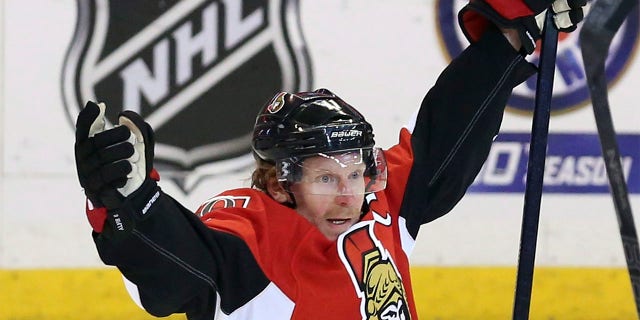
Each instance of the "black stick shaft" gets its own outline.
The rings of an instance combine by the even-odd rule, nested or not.
[[[633,292],[637,315],[640,319],[640,305],[639,301],[640,293],[640,252],[637,233],[633,217],[625,178],[623,172],[620,153],[617,142],[616,135],[608,102],[606,90],[600,94],[592,95],[592,104],[600,141],[611,193],[617,217],[625,258]],[[594,78],[590,86],[598,88],[607,88],[606,80],[604,76]]]
[[[609,187],[616,213],[626,263],[636,308],[636,315],[640,320],[640,250],[638,246],[638,236],[633,218],[627,185],[622,168],[622,163],[609,103],[605,65],[611,41],[629,13],[638,4],[638,0],[599,0],[593,4],[589,15],[585,18],[585,22],[580,35],[582,54],[592,106],[602,150],[602,155],[609,180]]]
[[[540,211],[549,124],[554,77],[558,35],[558,31],[554,28],[552,13],[548,10],[545,21],[545,29],[542,40],[534,113],[527,173],[519,257],[515,298],[513,313],[513,319],[521,320],[529,318],[530,304],[535,260],[538,226]]]
[[[623,247],[624,254],[630,279],[636,310],[637,316],[640,320],[640,252],[637,233],[630,204],[626,182],[623,172],[620,154],[609,104],[605,65],[609,47],[613,38],[626,17],[637,4],[638,0],[599,0],[592,5],[589,15],[585,18],[585,22],[580,34],[580,39],[584,65],[603,157],[608,178]]]

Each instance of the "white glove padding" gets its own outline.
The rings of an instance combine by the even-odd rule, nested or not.
[[[147,177],[146,169],[145,148],[145,144],[144,137],[141,131],[132,120],[123,115],[119,116],[119,124],[127,127],[131,131],[131,135],[127,141],[127,142],[132,144],[134,148],[134,152],[132,156],[127,159],[131,166],[131,171],[127,176],[127,182],[123,187],[116,189],[125,197],[126,197],[138,189]]]
[[[577,28],[577,24],[583,20],[584,16],[583,8],[586,4],[586,0],[555,0],[552,5],[551,8],[553,12],[554,24],[559,31],[566,32],[572,32]],[[545,15],[548,10],[545,10],[536,16],[536,22],[540,30],[543,30]]]
[[[104,131],[106,126],[105,116],[106,106],[104,103],[98,103],[97,105],[99,109],[99,114],[91,124],[89,129],[88,136],[89,137],[94,137],[96,134]]]

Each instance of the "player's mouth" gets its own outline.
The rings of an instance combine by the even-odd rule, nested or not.
[[[352,219],[327,219],[327,221],[334,225],[343,225],[349,222]]]

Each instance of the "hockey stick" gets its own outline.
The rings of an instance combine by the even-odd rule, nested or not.
[[[630,204],[627,187],[623,173],[620,156],[608,100],[607,84],[605,73],[605,63],[612,39],[628,14],[638,2],[638,0],[598,0],[592,5],[589,13],[585,19],[580,35],[580,40],[585,71],[603,156],[619,227],[625,257],[632,288],[638,318],[640,318],[640,258],[638,239]]]
[[[513,313],[513,319],[528,319],[529,314],[534,268],[539,217],[542,192],[550,114],[558,36],[558,32],[553,25],[553,13],[548,9],[545,19],[541,50],[536,94],[529,155],[524,202],[524,208],[522,224],[515,299]]]

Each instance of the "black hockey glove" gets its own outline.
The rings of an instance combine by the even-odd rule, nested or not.
[[[575,30],[578,24],[584,17],[583,8],[586,4],[586,0],[472,0],[462,8],[458,15],[459,23],[464,34],[471,43],[476,42],[492,24],[501,29],[517,29],[523,50],[527,54],[534,53],[536,42],[540,38],[546,10],[550,8],[554,14],[554,25],[561,32],[571,32]]]
[[[106,219],[109,225],[108,234],[117,237],[126,235],[134,228],[136,220],[144,219],[149,208],[158,197],[160,190],[156,183],[157,173],[153,170],[154,144],[153,130],[136,112],[124,111],[119,116],[119,126],[105,130],[105,105],[88,102],[77,118],[75,150],[76,165],[79,181],[88,199],[94,208],[106,207]]]

